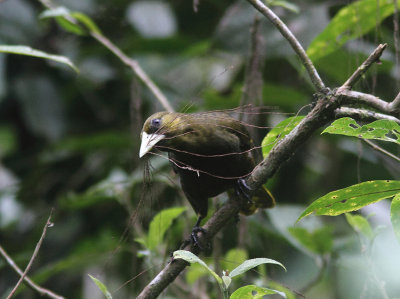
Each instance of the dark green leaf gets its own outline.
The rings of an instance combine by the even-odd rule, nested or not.
[[[342,189],[331,192],[313,202],[300,216],[297,221],[315,212],[316,215],[323,215],[336,216],[340,214],[357,210],[367,205],[395,195],[400,192],[400,181],[388,180],[377,180],[375,181],[369,181],[358,184]]]

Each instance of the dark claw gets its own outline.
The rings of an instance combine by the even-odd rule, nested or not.
[[[237,180],[235,185],[235,189],[237,196],[246,200],[248,204],[252,204],[253,203],[252,198],[252,192],[251,188],[247,185],[245,179],[242,178]]]
[[[206,234],[206,230],[203,228],[198,226],[194,226],[196,227],[193,227],[192,232],[190,236],[191,240],[194,245],[199,247],[202,251],[204,248],[200,245],[197,234],[200,232],[204,234]]]

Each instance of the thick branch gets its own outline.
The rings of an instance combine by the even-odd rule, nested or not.
[[[281,33],[283,37],[287,39],[293,49],[299,57],[306,69],[311,79],[311,80],[317,91],[321,92],[325,90],[325,86],[312,62],[299,42],[283,21],[270,9],[260,0],[246,0],[251,4],[260,12],[272,22]]]

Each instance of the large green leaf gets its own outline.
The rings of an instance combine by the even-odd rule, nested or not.
[[[390,215],[392,224],[394,231],[395,234],[399,242],[400,242],[400,194],[397,194],[393,199],[392,201]]]
[[[234,269],[229,273],[229,277],[233,278],[234,277],[248,271],[249,270],[262,264],[275,264],[280,266],[286,270],[286,268],[280,263],[272,259],[264,258],[255,258],[253,259],[247,260],[245,261],[240,265]]]
[[[146,242],[148,249],[152,250],[161,242],[163,238],[165,233],[171,225],[174,219],[180,215],[187,208],[183,207],[173,207],[175,208],[166,209],[160,212],[155,216],[151,222]]]
[[[394,13],[394,5],[392,0],[380,0],[379,2],[376,0],[360,0],[342,8],[335,16],[328,25],[311,43],[307,51],[307,53],[312,60],[316,60],[335,51],[348,41],[359,37],[373,29],[387,17]]]
[[[272,129],[266,136],[263,140],[261,145],[262,147],[262,151],[264,158],[267,156],[273,147],[296,127],[304,117],[305,116],[294,116],[296,117],[292,117],[288,118],[281,122]]]
[[[342,118],[335,121],[320,134],[326,133],[350,136],[367,139],[373,139],[387,141],[396,143],[400,143],[400,125],[393,121],[389,120],[378,120],[366,125],[360,126],[354,119],[348,117]]]
[[[342,189],[331,192],[313,202],[300,216],[297,221],[315,212],[316,215],[323,215],[336,216],[340,214],[357,210],[365,206],[383,199],[391,197],[399,193],[400,191],[400,181],[388,180],[377,180],[375,181],[369,181],[358,184]]]
[[[34,49],[30,47],[22,45],[0,45],[0,52],[14,54],[30,56],[35,57],[42,58],[55,61],[61,63],[65,64],[72,68],[72,69],[78,73],[79,71],[77,67],[70,61],[70,59],[64,56],[50,54],[39,50]]]

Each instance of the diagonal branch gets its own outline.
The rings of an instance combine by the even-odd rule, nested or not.
[[[293,34],[283,21],[269,8],[260,0],[246,0],[251,4],[262,14],[271,21],[280,32],[284,38],[286,38],[293,49],[298,56],[305,67],[310,77],[313,84],[318,92],[322,92],[325,90],[325,86],[317,71],[315,67],[303,48],[300,43]]]

